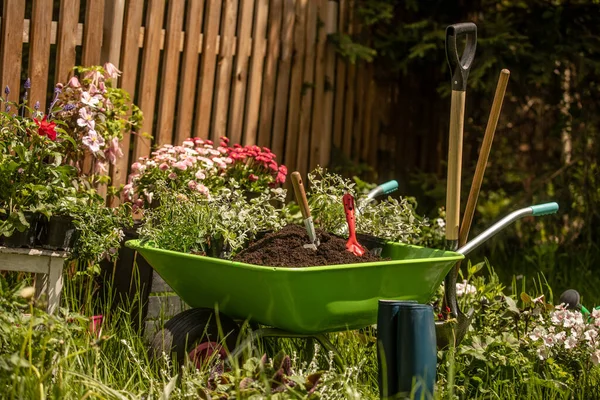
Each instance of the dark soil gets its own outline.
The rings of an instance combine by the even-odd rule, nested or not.
[[[268,234],[263,238],[255,242],[234,257],[233,260],[246,263],[265,266],[298,267],[316,266],[370,262],[382,261],[381,257],[373,255],[367,250],[363,256],[356,256],[346,249],[345,245],[347,240],[333,235],[320,229],[315,230],[320,241],[317,251],[302,246],[311,242],[304,227],[299,225],[288,225],[281,230]]]

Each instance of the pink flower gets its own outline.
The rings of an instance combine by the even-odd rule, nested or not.
[[[205,179],[205,174],[200,170],[198,170],[195,174],[196,179],[201,180]]]
[[[133,172],[137,172],[141,170],[142,164],[138,162],[136,162],[131,165],[131,171]]]
[[[201,184],[199,184],[196,189],[197,191],[206,196],[210,195],[209,194],[209,190],[208,189],[205,185]]]
[[[79,111],[80,118],[77,119],[77,122],[78,126],[82,127],[86,127],[91,130],[94,130],[95,126],[95,122],[93,114],[87,107],[82,107]]]
[[[177,174],[173,172],[171,172],[168,176],[169,179],[174,180],[177,178]]]
[[[132,201],[133,197],[133,184],[129,183],[123,187],[123,198],[127,201]]]
[[[95,162],[95,172],[99,174],[102,174],[107,172],[106,163],[100,160],[97,160],[96,164]]]
[[[80,88],[81,86],[81,85],[78,78],[75,76],[74,76],[68,81],[68,85],[71,87],[76,88]]]
[[[89,130],[86,136],[82,137],[82,142],[87,146],[92,153],[96,153],[100,151],[100,149],[105,143],[104,139],[94,130]]]
[[[187,185],[190,190],[195,190],[197,187],[197,182],[193,180],[189,180]]]
[[[114,79],[121,75],[121,71],[117,69],[115,65],[109,62],[108,62],[104,64],[104,69],[106,72],[106,77],[109,78]]]
[[[159,169],[162,171],[166,171],[165,170],[169,169],[169,168],[168,164],[164,163],[162,163],[159,165]]]
[[[253,174],[250,174],[248,177],[249,181],[254,182],[258,181],[259,179],[259,177]]]
[[[178,169],[182,171],[188,170],[187,169],[188,167],[185,162],[181,161],[179,162],[175,162],[177,163],[173,164],[173,167]]]
[[[113,137],[110,142],[108,147],[105,151],[105,156],[108,161],[112,164],[114,165],[116,162],[117,158],[119,158],[123,156],[123,155],[122,151],[120,147],[119,140],[117,137]]]

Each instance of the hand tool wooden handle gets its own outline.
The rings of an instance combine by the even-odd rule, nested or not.
[[[492,143],[499,118],[510,74],[509,70],[503,69],[500,74],[487,125],[480,151],[478,160],[466,207],[464,213],[459,235],[459,247],[461,247],[466,243],[472,222],[473,217],[483,179],[489,156]]]
[[[305,191],[301,175],[297,170],[292,173],[292,181],[297,202],[301,210],[304,220],[311,216]]]

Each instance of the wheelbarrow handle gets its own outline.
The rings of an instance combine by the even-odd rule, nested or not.
[[[465,255],[469,253],[478,247],[497,233],[515,221],[526,216],[539,216],[557,213],[559,206],[556,202],[542,204],[536,205],[523,208],[515,211],[506,216],[469,242],[464,246],[457,250],[458,253]]]
[[[448,26],[446,30],[446,53],[452,76],[452,91],[466,91],[467,79],[475,54],[477,41],[477,28],[475,24],[471,22],[461,23]],[[466,45],[461,56],[458,52],[457,39],[462,36],[466,36]]]

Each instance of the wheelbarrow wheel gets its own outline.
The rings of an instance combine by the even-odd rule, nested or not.
[[[223,360],[227,355],[227,351],[231,351],[235,348],[240,331],[238,325],[232,319],[221,313],[217,315],[213,309],[203,308],[195,308],[187,310],[176,315],[167,322],[161,330],[156,333],[151,344],[152,355],[156,358],[160,358],[164,354],[172,356],[173,362],[181,366],[185,363],[186,356],[200,368],[211,359],[214,353],[218,353]]]

